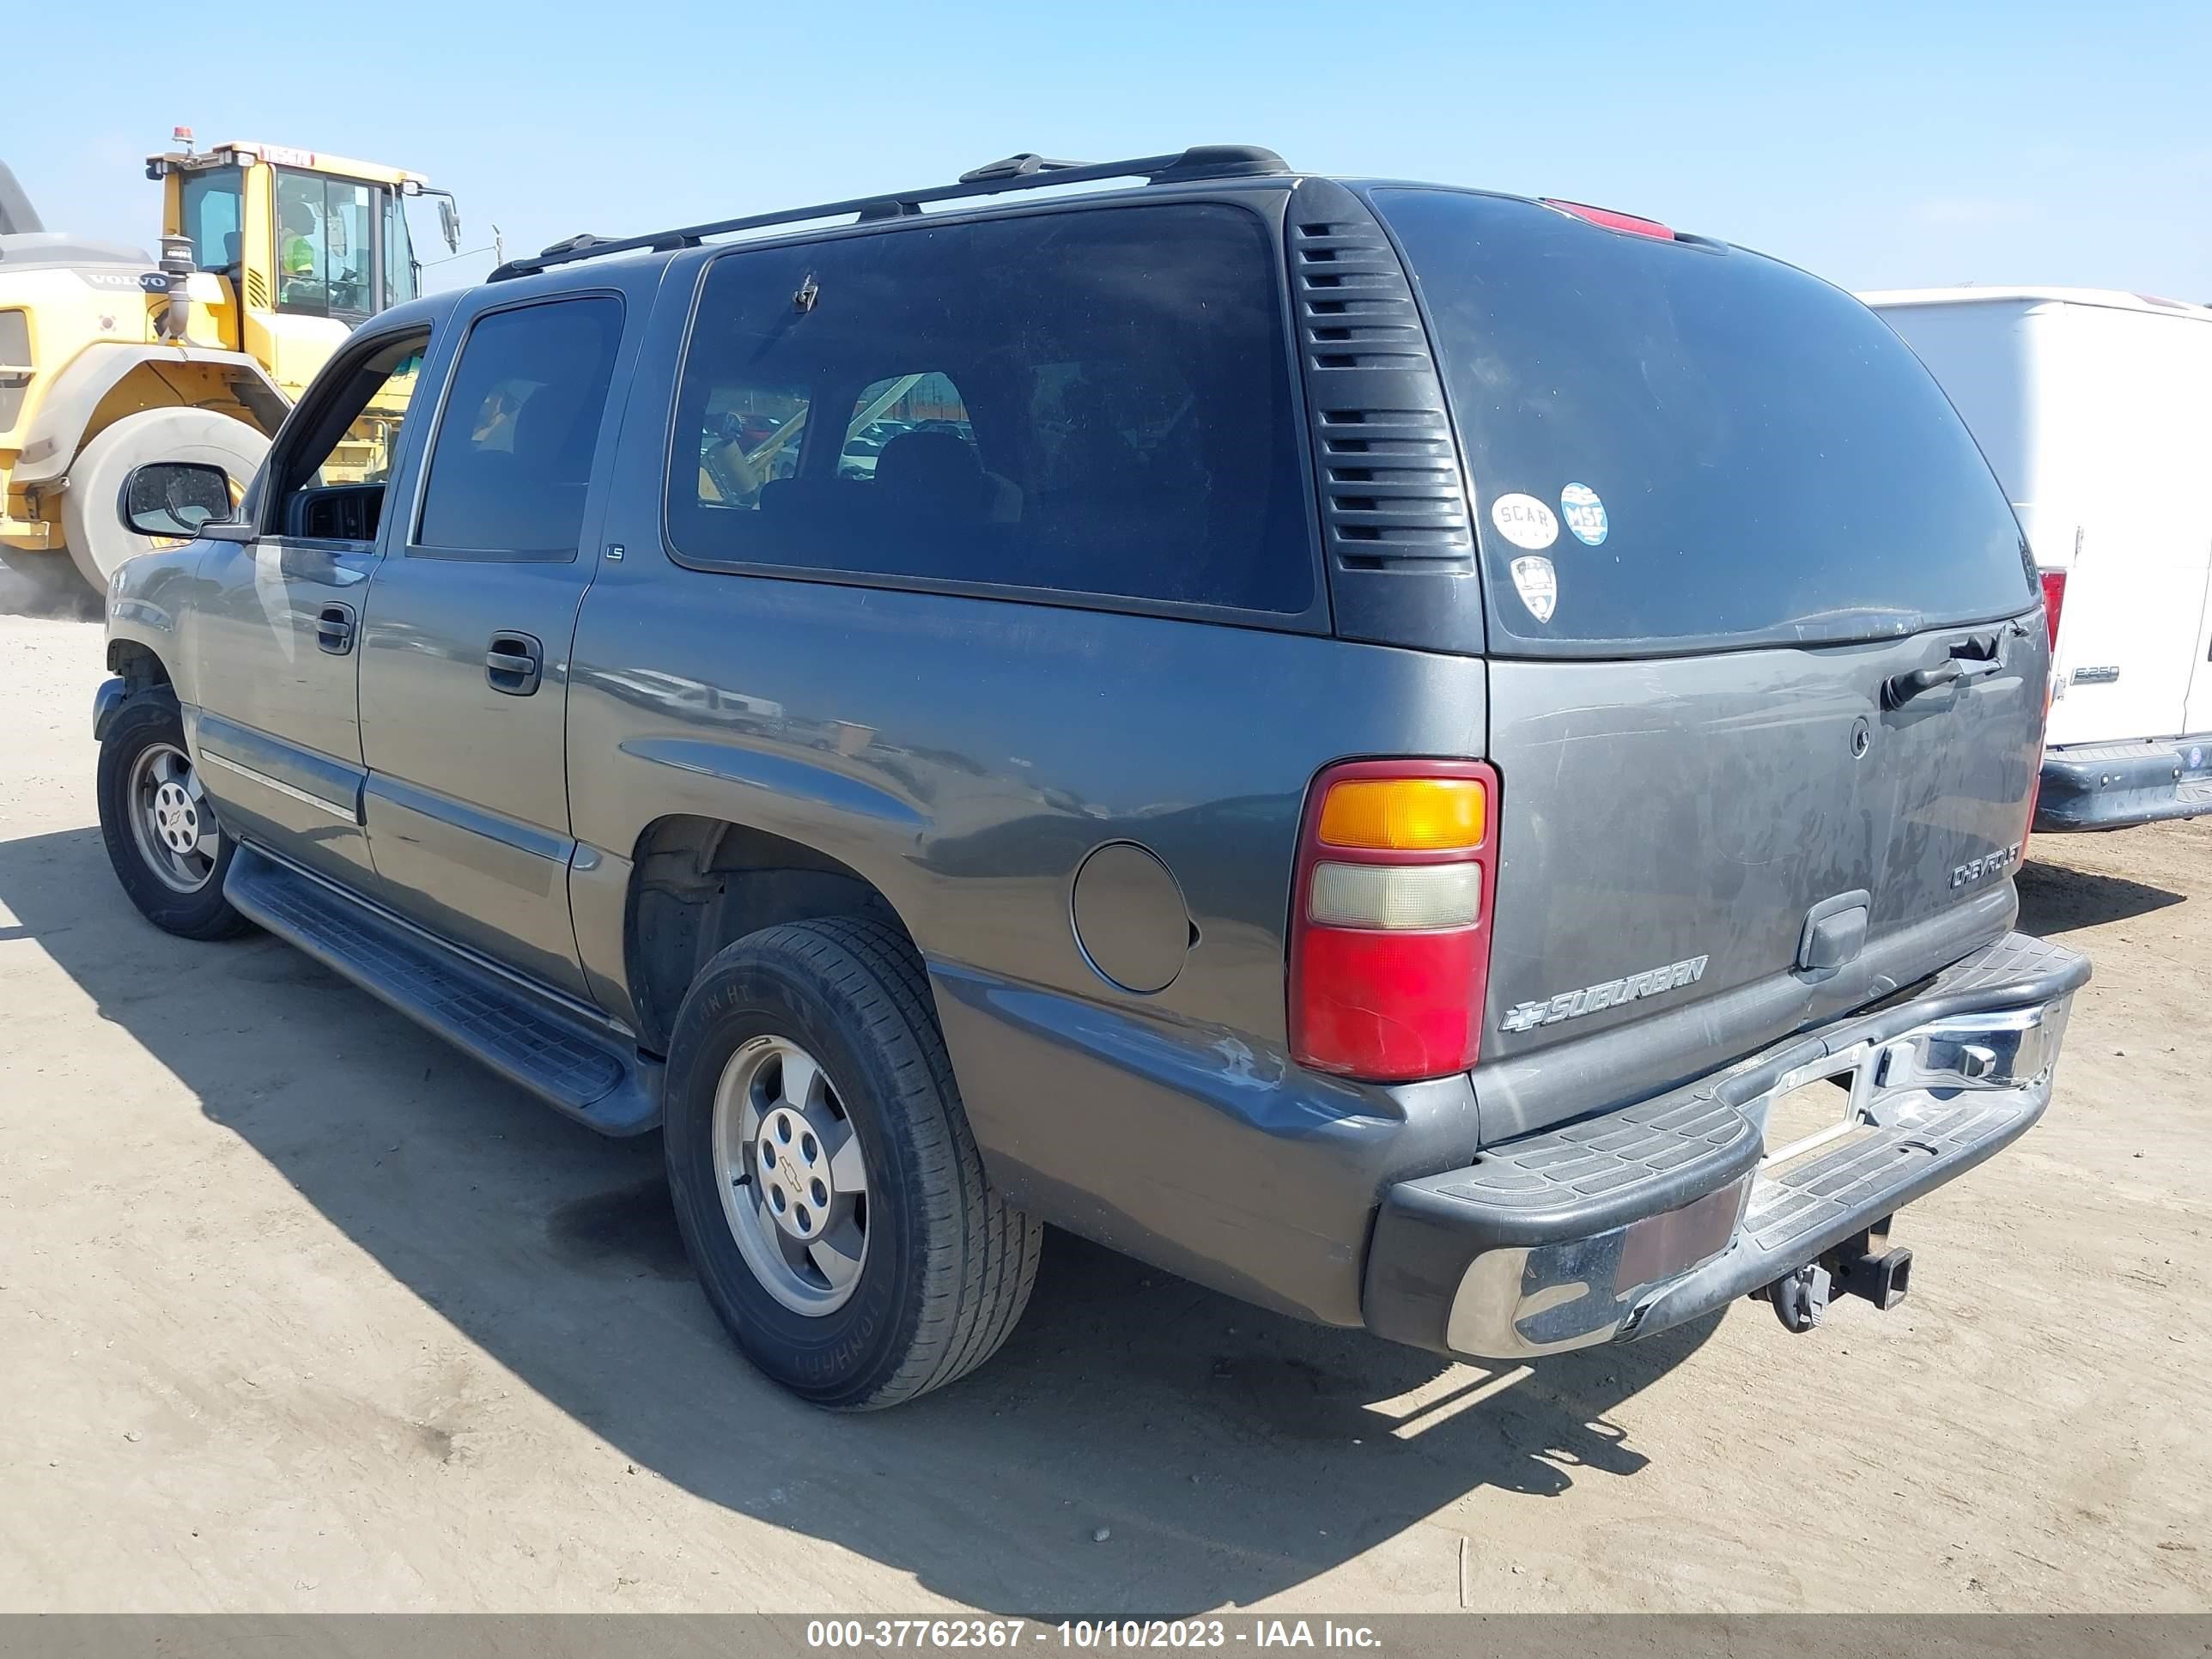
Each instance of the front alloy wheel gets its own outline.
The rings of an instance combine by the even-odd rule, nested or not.
[[[152,874],[177,893],[190,896],[202,891],[211,879],[222,844],[221,832],[189,756],[181,748],[166,742],[155,742],[144,748],[132,766],[128,784],[130,822],[141,854]]]
[[[165,686],[141,691],[116,709],[101,739],[96,787],[102,837],[112,866],[125,891],[143,915],[164,930],[189,939],[212,939],[239,933],[250,925],[224,898],[223,882],[237,844],[223,832],[187,748],[178,704]]]

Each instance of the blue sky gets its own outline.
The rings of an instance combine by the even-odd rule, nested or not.
[[[1016,149],[1103,160],[1215,141],[1263,143],[1311,170],[1431,179],[1612,204],[1776,253],[1853,288],[1972,281],[2087,283],[2212,301],[2212,124],[2204,119],[2212,8],[2198,4],[1680,7],[1184,3],[878,5],[861,0],[720,0],[714,5],[538,3],[495,9],[391,0],[371,7],[286,7],[186,25],[189,52],[149,50],[161,13],[127,30],[88,6],[22,5],[8,25],[15,64],[98,65],[81,84],[46,84],[0,106],[0,148],[52,227],[151,246],[158,204],[137,163],[183,122],[204,141],[253,137],[410,166],[459,193],[472,247],[501,226],[510,250],[532,249],[584,228],[611,234],[950,178]],[[437,286],[482,275],[486,255],[429,272]]]

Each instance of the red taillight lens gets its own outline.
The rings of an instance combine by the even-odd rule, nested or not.
[[[1612,230],[1662,240],[1676,240],[1676,233],[1662,222],[1616,210],[1558,198],[1540,198],[1545,205],[1574,215],[1588,222]]]
[[[2021,855],[2014,869],[2024,864],[2026,849],[2031,838],[2039,799],[2041,767],[2047,745],[2047,727],[2056,686],[2056,664],[2046,675],[2045,695],[2042,721],[2039,727],[2039,742],[2036,770],[2032,781],[2026,818],[2020,843]],[[2057,608],[2063,596],[2064,577],[2063,571],[2043,572],[2045,592],[2051,617],[2050,629],[2054,647],[2057,630]],[[2051,586],[2055,576],[2057,586]]]
[[[1313,1069],[1373,1081],[1405,1081],[1469,1070],[1479,1058],[1485,1004],[1497,837],[1498,775],[1479,762],[1364,761],[1330,767],[1317,777],[1309,796],[1294,884],[1288,981],[1290,1042],[1296,1062]]]
[[[2063,569],[2045,569],[2039,572],[2039,576],[2050,643],[2055,651],[2067,582],[2067,572]]]

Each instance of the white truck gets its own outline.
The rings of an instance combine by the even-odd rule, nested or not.
[[[1976,436],[2016,509],[2042,578],[2055,654],[2052,704],[2034,827],[2039,830],[2106,829],[2212,811],[2212,308],[2129,293],[2082,289],[1967,286],[1862,294],[1932,370]]]

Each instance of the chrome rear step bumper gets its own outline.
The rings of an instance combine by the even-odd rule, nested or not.
[[[1385,1195],[1370,1245],[1363,1306],[1368,1327],[1382,1335],[1439,1351],[1491,1358],[1519,1358],[1651,1334],[1774,1283],[1866,1233],[1880,1235],[1896,1210],[1989,1158],[2029,1128],[2046,1108],[2073,994],[2089,976],[2086,957],[2015,933],[1951,966],[1910,1000],[1851,1016],[1651,1100],[1488,1149],[1470,1167],[1395,1185]],[[1849,1085],[1850,1099],[1835,1127],[1768,1158],[1765,1134],[1773,1104],[1792,1091],[1831,1077]]]

